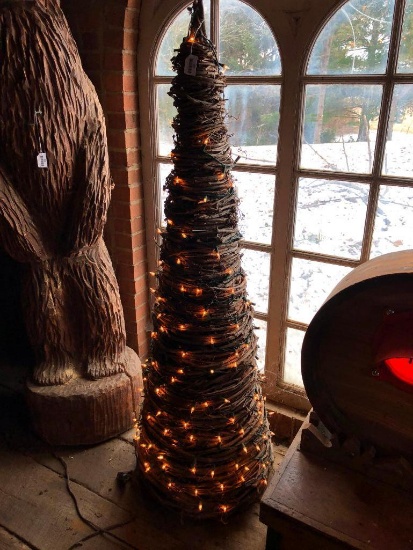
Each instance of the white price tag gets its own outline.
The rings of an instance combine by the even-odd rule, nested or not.
[[[42,152],[40,152],[37,156],[37,164],[39,168],[48,168],[48,165],[46,153]]]
[[[185,60],[184,71],[185,74],[192,76],[196,76],[198,57],[195,55],[190,54]]]

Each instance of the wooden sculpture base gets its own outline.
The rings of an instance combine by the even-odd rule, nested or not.
[[[53,386],[40,386],[27,382],[27,401],[35,431],[43,440],[52,445],[86,445],[101,442],[117,435],[131,428],[133,421],[134,404],[138,408],[141,403],[142,373],[139,358],[133,350],[127,348],[126,355],[127,359],[126,368],[127,374],[121,373],[94,381],[81,378],[74,379],[63,385]],[[134,394],[135,404],[132,398],[132,389]],[[140,414],[138,409],[135,414]]]

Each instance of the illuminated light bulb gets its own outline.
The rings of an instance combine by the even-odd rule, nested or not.
[[[161,467],[162,470],[166,470],[168,466],[167,462],[166,464],[165,462]]]
[[[227,512],[228,508],[229,507],[225,505],[221,505],[221,510],[225,513]]]
[[[193,473],[195,476],[196,472],[196,467],[194,466],[190,469],[191,473]]]
[[[192,33],[188,38],[188,42],[193,43],[195,42],[195,37]]]
[[[222,483],[221,482],[220,487],[221,491],[224,491],[224,484]]]
[[[195,290],[195,294],[198,296],[202,295],[202,291],[203,292],[201,288],[196,288]]]
[[[193,442],[195,438],[193,434],[192,433],[189,437],[189,439],[192,443]]]
[[[206,203],[207,201],[208,203],[208,198],[209,197],[205,196],[202,202]]]
[[[151,442],[148,446],[148,450],[152,448],[153,446],[153,445]]]
[[[150,289],[151,294],[152,293],[156,293],[156,291],[152,286]]]
[[[248,451],[246,446],[244,445],[243,444],[243,449],[244,453],[247,453]]]
[[[146,417],[148,421],[149,420],[151,419],[151,415],[149,414],[148,413]]]
[[[258,446],[260,445],[256,445],[256,450],[259,451],[262,449]]]
[[[150,274],[151,276],[155,276],[157,274],[155,272],[151,271]]]
[[[195,489],[194,492],[195,496],[198,496],[198,489]]]
[[[240,479],[241,482],[245,482],[245,480],[244,476],[241,476]]]
[[[179,258],[176,259],[176,264],[180,265],[181,263],[181,259]]]
[[[146,444],[145,443],[141,443],[140,445],[142,448],[146,448]]]
[[[187,325],[181,324],[180,323],[179,328],[181,331],[185,331],[187,327],[185,326]]]
[[[164,333],[168,331],[167,330],[162,324],[159,328],[160,332]]]
[[[213,469],[210,473],[212,479],[213,478],[214,478],[215,473]]]
[[[203,404],[206,409],[209,405],[209,402],[207,401],[205,402],[203,403],[205,404]]]
[[[190,410],[190,412],[192,415],[195,410],[195,407],[192,407]]]
[[[209,312],[207,311],[209,310],[203,309],[201,312],[202,317],[203,317],[207,316]]]
[[[219,180],[223,180],[225,177],[225,173],[220,173],[219,175],[218,173],[217,179]]]
[[[164,455],[161,454],[157,456],[158,460],[164,460]]]
[[[157,234],[161,235],[162,233],[162,229],[161,228],[157,228]],[[158,264],[161,265],[161,263]]]
[[[188,429],[189,423],[190,422],[184,421],[183,424],[184,429]]]
[[[212,337],[210,337],[209,343],[212,345],[215,343],[215,339]]]
[[[210,373],[213,374],[214,374],[215,370],[214,372],[214,369],[210,369]]]
[[[158,395],[160,395],[161,391],[161,388],[157,387],[156,389],[155,387],[155,393]]]
[[[170,430],[166,428],[165,428],[163,432],[164,435],[168,435],[170,432]]]
[[[245,431],[242,427],[239,431],[240,436],[241,435],[244,435]]]
[[[152,333],[151,331],[151,337],[155,339],[156,337],[157,339],[157,333],[153,331]]]
[[[204,139],[203,143],[206,145],[209,143],[209,138],[208,137]]]
[[[182,369],[178,369],[177,372],[179,374],[184,374],[184,370],[181,368]]]
[[[187,238],[187,234],[185,233],[181,233],[182,238],[186,239]]]
[[[266,484],[268,483],[266,479],[263,479],[262,481],[264,485],[268,485]]]
[[[237,368],[237,366],[238,366],[236,361],[232,363],[231,363],[230,367],[233,368]]]
[[[171,225],[175,225],[174,224],[173,220],[169,219],[167,219],[167,224],[173,226]]]
[[[198,506],[199,511],[202,511],[203,507],[202,502],[200,502]]]
[[[227,403],[231,403],[229,402],[231,401],[226,398],[224,398],[224,402]]]
[[[245,466],[244,469],[245,471],[249,471],[250,470],[248,466]]]
[[[161,409],[160,411],[159,409],[156,414],[156,417],[160,416],[162,413]]]
[[[181,351],[181,357],[184,358],[187,356],[187,352],[183,351]]]
[[[239,464],[235,464],[235,469],[238,470],[239,468]]]
[[[168,486],[169,489],[173,488],[172,487],[172,482],[169,482],[167,486]]]
[[[234,424],[235,422],[235,417],[231,417],[230,419],[229,417],[229,422],[230,424]]]
[[[183,285],[180,286],[180,291],[183,292],[187,291],[186,290],[185,286]]]
[[[217,436],[218,442],[221,443],[222,443],[222,438],[219,434],[219,436]]]
[[[146,473],[150,471],[151,467],[149,463],[145,462],[144,464],[145,468],[145,471]]]
[[[171,377],[171,383],[175,383],[176,382],[176,378],[175,377]]]

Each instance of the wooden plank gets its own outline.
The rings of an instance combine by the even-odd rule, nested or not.
[[[274,530],[288,536],[288,529],[292,534],[300,530],[314,538],[315,533],[323,540],[324,548],[349,547],[364,550],[375,548],[375,550],[402,550],[413,547],[413,527],[411,520],[413,505],[408,493],[400,492],[388,485],[373,481],[358,473],[328,461],[304,454],[297,450],[297,440],[294,447],[290,450],[281,474],[269,488],[261,505],[261,519]],[[284,548],[294,548],[288,545]]]
[[[31,545],[42,550],[51,550],[66,549],[83,537],[93,532],[77,515],[72,500],[66,489],[64,479],[54,472],[38,464],[30,458],[17,453],[0,450],[0,522],[8,530],[17,534]],[[78,500],[79,506],[83,514],[101,528],[127,520],[130,514],[85,488],[73,483],[73,490]]]
[[[4,529],[0,527],[0,550],[30,550],[30,547]]]

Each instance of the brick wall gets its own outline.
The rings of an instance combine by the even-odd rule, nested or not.
[[[148,354],[148,335],[146,330],[148,322],[148,308],[147,275],[143,193],[140,159],[138,97],[137,82],[137,57],[138,23],[141,0],[62,0],[61,5],[78,45],[85,70],[95,85],[104,110],[106,119],[111,170],[115,184],[106,232],[106,239],[118,279],[125,316],[128,345],[134,349],[142,359]]]

